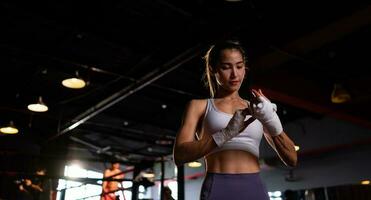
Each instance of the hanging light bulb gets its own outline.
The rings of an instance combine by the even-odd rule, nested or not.
[[[0,130],[1,133],[8,134],[17,134],[19,131],[18,130],[14,125],[13,121],[10,121],[9,125],[5,127],[1,127]]]
[[[340,84],[334,84],[334,86],[333,90],[331,94],[331,101],[334,103],[344,103],[350,101],[351,97],[348,91]]]
[[[196,168],[202,166],[202,163],[198,161],[195,161],[188,163],[188,166],[192,168]]]
[[[48,107],[46,105],[42,100],[42,98],[40,95],[38,102],[34,104],[29,104],[27,108],[32,111],[37,112],[44,112],[48,111]]]
[[[68,88],[75,89],[80,89],[85,87],[86,86],[86,82],[79,76],[78,71],[76,71],[76,77],[69,78],[62,81],[62,85]]]

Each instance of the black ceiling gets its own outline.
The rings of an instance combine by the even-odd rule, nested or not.
[[[31,151],[25,152],[20,151],[27,143],[40,149],[40,156],[53,156],[64,159],[73,152],[77,158],[94,160],[119,159],[124,162],[134,163],[143,160],[154,160],[161,156],[171,154],[173,141],[180,123],[185,104],[192,98],[205,98],[208,94],[202,83],[203,63],[201,58],[210,44],[216,40],[231,37],[240,39],[247,49],[252,70],[249,81],[253,86],[262,88],[271,99],[278,103],[284,123],[306,116],[327,116],[345,120],[363,127],[371,128],[370,106],[371,94],[371,79],[367,71],[371,65],[370,58],[371,5],[360,2],[321,2],[305,1],[295,2],[247,1],[235,2],[202,0],[172,2],[164,0],[146,1],[111,1],[94,2],[25,2],[1,1],[0,6],[1,17],[0,60],[2,78],[0,82],[2,91],[0,123],[5,124],[12,120],[20,130],[20,134],[13,136],[1,136],[4,152],[36,156]],[[352,102],[340,105],[330,103],[330,95],[335,83],[340,83],[351,92]],[[60,84],[63,79],[74,75],[76,71],[90,82],[83,90],[67,90]],[[36,101],[40,95],[51,110],[45,113],[33,113],[27,110],[27,104]],[[247,91],[241,91],[246,97]]]

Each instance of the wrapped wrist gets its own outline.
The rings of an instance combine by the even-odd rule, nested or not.
[[[265,127],[269,134],[273,136],[277,136],[281,134],[283,132],[283,128],[279,118],[276,112],[274,112],[271,119],[267,120],[262,122],[263,126]]]
[[[222,146],[223,144],[239,134],[240,131],[244,125],[244,121],[246,116],[246,114],[245,110],[237,110],[232,117],[225,128],[213,134],[212,135],[213,140],[214,140],[218,147]]]
[[[212,133],[212,137],[217,146],[220,147],[225,143],[231,139],[231,137],[228,137],[228,136],[225,131],[224,129],[222,130],[217,132],[213,134]]]

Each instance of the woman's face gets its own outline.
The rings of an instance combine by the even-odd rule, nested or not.
[[[239,90],[240,87],[244,79],[246,71],[245,70],[245,63],[242,56],[240,51],[235,49],[226,49],[221,52],[221,53],[219,62],[217,64],[215,74],[218,85],[222,87],[224,89],[231,92]]]
[[[120,163],[113,163],[112,165],[113,169],[119,169],[120,167]]]

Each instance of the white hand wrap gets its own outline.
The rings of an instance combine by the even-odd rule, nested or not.
[[[213,134],[212,136],[215,142],[219,147],[223,145],[223,144],[239,134],[244,124],[244,122],[246,115],[243,110],[237,110],[225,128]]]
[[[283,130],[283,128],[279,118],[276,112],[277,108],[276,104],[271,103],[267,98],[261,96],[257,98],[260,102],[257,104],[252,104],[252,116],[259,120],[267,130],[270,135],[275,136],[279,135]]]

